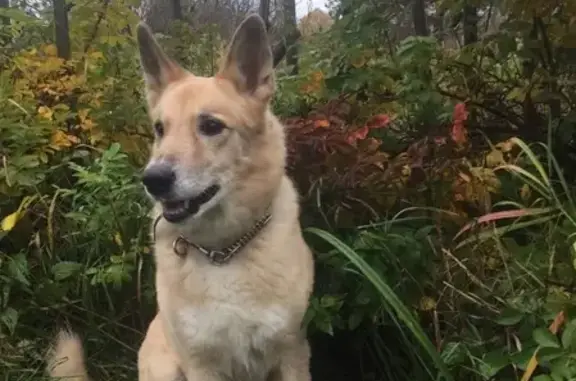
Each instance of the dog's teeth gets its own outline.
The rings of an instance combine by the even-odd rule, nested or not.
[[[190,200],[186,200],[184,203],[184,209],[188,209],[190,205]]]

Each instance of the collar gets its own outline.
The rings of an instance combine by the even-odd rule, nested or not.
[[[191,247],[195,249],[205,256],[213,265],[221,265],[227,263],[232,257],[243,249],[252,239],[256,237],[269,222],[271,219],[271,213],[268,211],[261,219],[257,221],[249,231],[232,244],[220,250],[212,249],[199,245],[187,239],[181,235],[176,238],[173,242],[173,250],[176,255],[183,257],[188,253],[188,249]],[[156,227],[162,217],[161,213],[155,220],[153,228],[153,240],[156,241]]]

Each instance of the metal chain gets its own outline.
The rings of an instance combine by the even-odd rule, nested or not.
[[[218,250],[209,249],[188,240],[181,235],[173,241],[173,250],[178,256],[182,256],[186,255],[190,246],[191,246],[207,257],[213,264],[220,265],[229,261],[233,256],[244,248],[269,222],[271,219],[271,214],[269,211],[263,218],[256,222],[250,231],[249,231],[228,247]],[[154,223],[153,236],[154,234],[154,242],[156,237],[156,227],[161,217],[161,214]]]

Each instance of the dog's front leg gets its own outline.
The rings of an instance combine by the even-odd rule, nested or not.
[[[150,325],[144,340],[138,354],[138,363],[139,381],[185,381],[183,372],[180,367],[180,362],[176,353],[172,350],[167,341],[162,328],[159,315],[157,315]]]
[[[311,381],[310,366],[309,368],[310,360],[310,349],[307,340],[304,339],[286,351],[281,358],[280,365],[276,377],[268,381]]]

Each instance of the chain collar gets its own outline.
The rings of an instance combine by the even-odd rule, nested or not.
[[[204,255],[213,265],[221,265],[227,263],[231,258],[245,247],[269,222],[271,219],[271,213],[267,212],[264,217],[257,221],[252,228],[252,229],[231,245],[220,250],[215,250],[204,247],[186,239],[181,235],[173,241],[173,249],[174,253],[181,257],[185,256],[187,254],[189,247],[192,247]],[[155,220],[153,228],[153,240],[156,241],[156,227],[162,217],[161,213]]]

